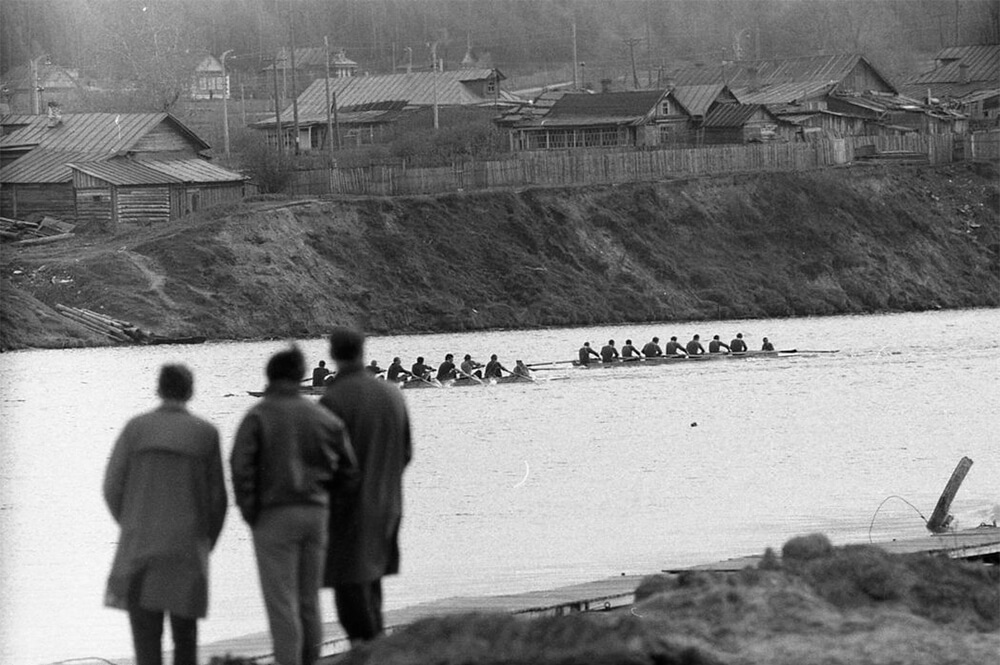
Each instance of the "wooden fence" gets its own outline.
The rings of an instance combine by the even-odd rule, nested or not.
[[[403,165],[389,165],[297,171],[290,190],[293,195],[379,195],[383,196],[429,194],[493,188],[611,184],[698,175],[769,171],[795,171],[840,165],[855,161],[855,152],[917,156],[933,164],[952,162],[957,153],[959,159],[983,158],[975,155],[996,154],[996,132],[992,141],[959,135],[915,135],[845,138],[803,143],[752,144],[654,150],[572,150],[516,153],[503,160],[457,163],[451,166],[431,168],[408,168]]]

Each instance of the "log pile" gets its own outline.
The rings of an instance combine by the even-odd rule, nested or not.
[[[49,243],[72,237],[76,225],[47,216],[41,216],[37,219],[22,220],[0,217],[0,240],[25,245]]]
[[[132,324],[128,322],[121,321],[86,309],[71,307],[60,304],[56,304],[55,308],[60,314],[92,331],[106,336],[120,343],[142,343],[148,338],[148,334]]]

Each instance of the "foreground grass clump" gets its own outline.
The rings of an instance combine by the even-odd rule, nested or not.
[[[735,573],[694,572],[675,576],[656,575],[645,579],[636,592],[636,603],[626,610],[530,620],[506,615],[469,614],[423,620],[347,654],[337,665],[529,665],[646,665],[795,665],[820,662],[826,665],[869,665],[995,662],[1000,649],[1000,572],[997,567],[962,562],[936,556],[893,555],[869,546],[833,547],[822,534],[789,540],[780,558],[769,551],[760,566]]]

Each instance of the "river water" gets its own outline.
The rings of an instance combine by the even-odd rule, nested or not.
[[[408,365],[419,354],[437,363],[446,352],[486,359],[496,352],[504,363],[570,359],[583,341],[666,339],[744,333],[754,349],[766,335],[780,348],[835,350],[839,353],[628,368],[538,371],[538,384],[405,391],[415,431],[415,459],[405,478],[402,574],[386,583],[388,609],[448,596],[510,593],[580,582],[623,573],[640,574],[758,552],[798,534],[823,531],[837,544],[920,535],[943,487],[962,455],[975,462],[951,509],[961,527],[994,520],[1000,510],[1000,411],[997,406],[1000,309],[912,314],[695,323],[372,338],[367,353],[385,367],[396,354]],[[237,423],[254,399],[244,392],[262,387],[264,362],[281,341],[188,346],[16,352],[0,355],[0,603],[0,663],[35,665],[73,658],[130,656],[130,640],[125,613],[102,608],[103,588],[118,534],[100,495],[104,467],[114,439],[128,417],[155,406],[156,371],[163,362],[185,362],[196,374],[196,394],[190,409],[219,425],[227,457]],[[212,561],[210,615],[200,626],[203,642],[267,629],[247,530],[233,507]],[[299,341],[311,363],[327,357],[324,339]],[[324,593],[324,613],[334,619],[328,591]]]

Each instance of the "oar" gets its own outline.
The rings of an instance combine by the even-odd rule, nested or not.
[[[481,379],[463,371],[460,367],[456,366],[455,369],[456,373],[466,378],[472,379],[481,385],[485,384]]]
[[[798,353],[835,353],[839,352],[839,348],[838,350],[799,350]]]
[[[543,362],[528,364],[526,364],[526,367],[531,368],[548,365],[567,364],[578,362],[576,359],[571,360],[566,360]]]

